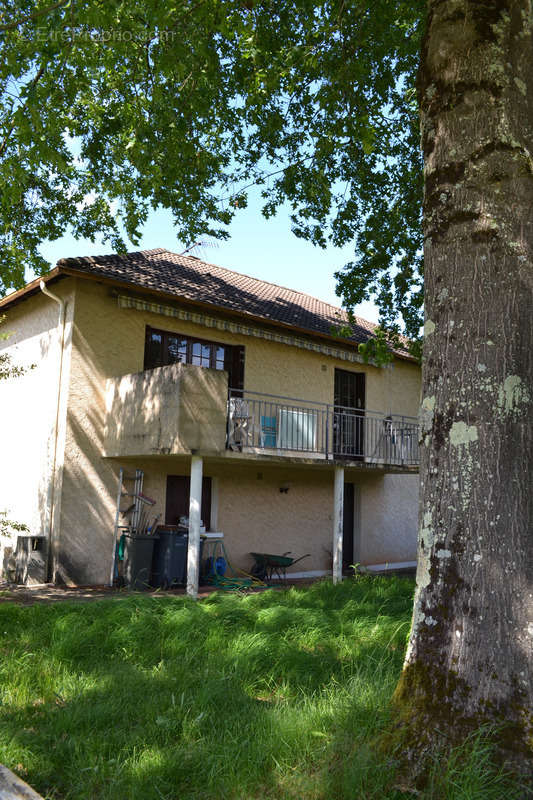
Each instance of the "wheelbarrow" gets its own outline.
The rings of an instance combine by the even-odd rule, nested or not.
[[[310,556],[310,554],[306,554],[294,560],[290,555],[291,550],[281,555],[251,552],[250,555],[254,558],[255,562],[251,570],[251,575],[259,580],[268,582],[271,581],[274,575],[281,581],[286,581],[286,569],[292,566],[298,562]]]

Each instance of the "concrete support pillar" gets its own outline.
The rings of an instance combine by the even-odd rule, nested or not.
[[[337,466],[334,469],[334,501],[333,534],[333,582],[338,583],[342,581],[343,541],[343,517],[344,495],[344,468]]]
[[[193,455],[191,461],[189,516],[189,528],[187,574],[187,594],[196,599],[198,594],[200,563],[200,529],[202,494],[203,460],[201,456]]]

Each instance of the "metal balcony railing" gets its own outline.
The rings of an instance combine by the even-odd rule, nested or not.
[[[227,447],[234,450],[272,454],[303,455],[326,459],[340,459],[355,460],[386,465],[410,465],[415,466],[419,464],[419,426],[416,418],[393,414],[387,415],[381,413],[247,391],[229,389]]]

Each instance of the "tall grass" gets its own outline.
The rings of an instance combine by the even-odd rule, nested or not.
[[[135,596],[91,602],[22,607],[7,603],[0,605],[0,761],[18,773],[46,797],[67,800],[210,800],[216,798],[251,800],[262,798],[313,800],[409,797],[398,786],[394,756],[386,757],[372,745],[389,720],[389,701],[400,671],[410,619],[413,584],[409,579],[362,578],[336,586],[324,581],[306,589],[268,592],[241,597],[219,593],[197,604],[185,598]],[[423,796],[435,800],[484,800],[519,797],[504,777],[490,766],[490,753],[483,738],[471,743],[471,753],[436,769]],[[485,753],[480,771],[478,753]]]

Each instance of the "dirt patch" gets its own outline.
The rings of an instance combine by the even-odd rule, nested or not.
[[[24,605],[29,605],[40,602],[81,601],[88,601],[106,598],[122,598],[132,596],[142,596],[167,597],[185,595],[185,588],[179,588],[162,591],[158,590],[141,592],[120,588],[101,586],[90,586],[68,587],[51,584],[45,584],[30,586],[0,583],[0,602],[13,602]],[[213,586],[200,587],[199,596],[204,597],[215,591]]]
[[[0,582],[0,604],[8,602],[26,605],[43,602],[77,601],[84,602],[106,598],[123,598],[133,596],[171,597],[182,596],[186,594],[184,587],[164,590],[138,591],[132,591],[127,589],[103,586],[89,586],[69,587],[50,584],[44,584],[33,586],[18,585],[4,582]],[[302,587],[310,585],[313,581],[302,579],[275,585],[269,588],[279,588]],[[216,586],[200,586],[198,598],[203,598],[218,590]],[[263,587],[252,591],[265,591]]]

